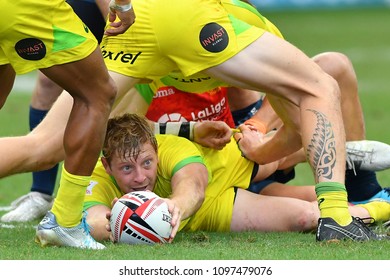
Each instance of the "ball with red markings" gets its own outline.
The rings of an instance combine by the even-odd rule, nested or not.
[[[172,230],[171,223],[171,215],[168,210],[168,206],[166,202],[154,193],[146,191],[136,191],[124,195],[115,203],[111,211],[110,226],[115,242],[133,244],[145,244],[166,243],[169,239]]]

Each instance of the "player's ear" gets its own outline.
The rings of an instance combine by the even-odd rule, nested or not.
[[[105,157],[101,157],[101,161],[107,173],[107,174],[111,175],[111,169],[108,161]]]

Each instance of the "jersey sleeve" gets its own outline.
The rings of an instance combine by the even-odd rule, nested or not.
[[[170,135],[156,135],[159,144],[158,149],[159,162],[158,169],[158,176],[154,191],[158,196],[167,197],[171,194],[171,179],[178,170],[187,165],[193,163],[199,163],[204,164],[202,153],[191,141],[181,137]]]
[[[153,99],[154,93],[155,91],[151,88],[149,84],[136,84],[135,87],[139,93],[149,105],[151,104]]]

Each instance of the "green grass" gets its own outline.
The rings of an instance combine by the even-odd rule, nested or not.
[[[152,246],[132,246],[107,244],[107,250],[96,252],[67,248],[40,248],[33,242],[35,221],[15,228],[0,227],[0,259],[9,260],[63,260],[68,259],[79,260],[83,259],[100,260],[205,260],[369,260],[389,260],[390,242],[373,242],[361,244],[349,242],[333,243],[317,243],[313,234],[281,233],[179,233],[173,244]],[[316,11],[301,12],[297,11],[265,13],[282,31],[287,39],[301,48],[310,56],[325,51],[339,51],[348,55],[354,64],[359,81],[360,94],[366,118],[367,138],[390,143],[388,127],[390,116],[388,109],[390,102],[389,86],[390,56],[390,39],[388,27],[383,24],[390,21],[390,9],[366,9],[364,10]],[[21,94],[15,92],[11,94],[5,106],[0,112],[0,136],[4,136],[25,134],[28,130],[28,106],[30,98],[29,93]],[[29,190],[31,182],[31,174],[19,174],[0,180],[0,205],[4,206]],[[297,178],[292,182],[296,184],[310,184],[314,181],[307,165],[300,165],[297,169]],[[388,186],[390,181],[390,171],[378,172],[378,177],[383,186]]]

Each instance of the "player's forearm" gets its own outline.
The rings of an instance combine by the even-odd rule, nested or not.
[[[169,197],[180,210],[181,220],[183,220],[195,214],[196,212],[201,206],[205,198],[205,190],[207,186],[208,182],[208,173],[206,168],[203,164],[197,163],[193,163],[184,167],[176,173],[172,179],[172,195]]]
[[[189,192],[186,194],[174,195],[171,199],[178,208],[179,206],[180,212],[180,216],[181,214],[180,220],[184,220],[192,216],[198,211],[202,204],[204,200],[204,193],[198,192],[196,191],[191,193]]]
[[[194,132],[194,128],[195,122],[176,122],[158,123],[154,122],[153,125],[154,125],[153,129],[155,134],[165,134],[174,135],[186,138],[186,139],[193,140],[194,138],[193,134]]]
[[[278,161],[296,152],[303,147],[298,136],[293,133],[295,131],[283,129],[286,127],[283,127],[275,132],[271,132],[266,135],[268,140],[255,147],[251,147],[251,149],[244,152],[247,158],[256,162],[261,165],[270,163],[276,161]]]

